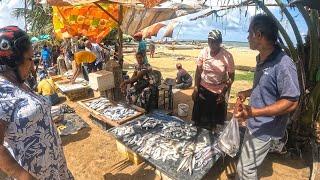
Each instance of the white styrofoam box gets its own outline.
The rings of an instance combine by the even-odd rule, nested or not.
[[[89,84],[92,89],[95,90],[103,91],[111,89],[115,87],[114,82],[114,77],[112,72],[104,70],[100,70],[102,71],[92,72],[94,73],[89,73]]]

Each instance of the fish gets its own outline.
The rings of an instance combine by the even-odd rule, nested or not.
[[[119,127],[117,127],[112,131],[126,144],[127,144],[143,157],[146,159],[152,159],[155,161],[160,161],[163,163],[171,161],[177,163],[176,172],[186,172],[184,173],[191,175],[196,171],[200,171],[210,163],[216,155],[221,154],[216,143],[212,144],[208,141],[207,137],[195,140],[197,133],[197,128],[192,125],[177,121],[165,121],[150,117],[146,117],[134,121]]]

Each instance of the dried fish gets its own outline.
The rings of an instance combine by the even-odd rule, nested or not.
[[[116,121],[121,120],[134,115],[138,112],[137,111],[133,109],[122,106],[124,105],[118,104],[114,105],[107,99],[102,97],[86,103],[85,103],[88,107],[96,111],[97,111],[108,118]]]
[[[137,152],[145,158],[164,162],[169,161],[178,162],[177,171],[185,172],[191,175],[195,171],[199,171],[208,165],[219,152],[216,148],[216,144],[210,144],[205,136],[201,141],[196,141],[197,128],[184,122],[174,121],[165,121],[149,117],[144,119],[139,119],[125,126],[122,126],[114,129],[113,132],[127,144],[134,148],[136,152]]]

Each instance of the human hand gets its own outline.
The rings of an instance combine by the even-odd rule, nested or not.
[[[244,102],[248,96],[247,97],[247,92],[245,91],[242,91],[238,92],[237,97],[242,101],[240,102]]]
[[[234,114],[234,117],[239,119],[240,120],[244,120],[249,118],[252,117],[252,107],[250,106],[245,105],[241,103],[242,104],[236,105],[239,107],[236,107],[237,109]]]
[[[198,90],[199,89],[195,88],[192,94],[192,100],[195,101],[198,95]]]
[[[220,93],[222,94],[219,94],[217,100],[216,100],[218,104],[224,102],[225,101],[225,97],[224,93]]]

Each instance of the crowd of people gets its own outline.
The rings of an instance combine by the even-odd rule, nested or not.
[[[88,80],[88,73],[103,69],[103,64],[111,54],[107,47],[92,43],[88,40],[74,38],[65,40],[60,47],[51,48],[47,45],[43,46],[39,52],[34,53],[32,45],[27,34],[16,26],[10,26],[0,29],[0,169],[10,176],[19,179],[73,179],[72,175],[68,169],[61,144],[61,140],[57,132],[50,115],[50,105],[57,103],[57,92],[50,77],[50,67],[57,67],[59,74],[71,69],[75,70],[70,83],[74,83],[82,69],[84,78]],[[253,85],[252,89],[244,91],[238,93],[238,100],[235,106],[234,117],[240,120],[246,119],[247,127],[237,166],[237,179],[258,179],[256,167],[260,166],[270,149],[273,140],[281,138],[284,134],[289,118],[288,114],[296,109],[300,94],[296,67],[292,60],[277,44],[279,35],[276,23],[269,15],[257,15],[251,20],[248,39],[251,49],[259,51]],[[195,84],[192,98],[194,102],[192,118],[196,126],[213,130],[226,121],[228,95],[235,77],[235,68],[232,54],[222,47],[222,33],[218,30],[212,30],[208,35],[208,46],[202,50],[196,62]],[[133,75],[121,83],[121,89],[126,94],[126,98],[129,103],[136,103],[143,107],[150,103],[151,97],[157,93],[156,78],[146,56],[147,46],[140,33],[133,37],[139,42],[138,51],[135,56],[137,61]],[[176,81],[176,88],[191,88],[193,79],[179,62],[176,66],[178,71]],[[38,94],[34,92],[30,76],[41,81],[36,85]],[[40,63],[43,67],[38,78],[36,72]],[[250,96],[249,105],[243,103]],[[28,82],[29,86],[24,82]]]

